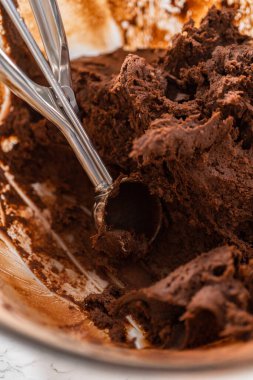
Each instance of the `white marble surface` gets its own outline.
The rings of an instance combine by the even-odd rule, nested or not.
[[[117,366],[106,365],[91,361],[72,357],[61,353],[57,353],[44,347],[39,346],[3,332],[0,332],[0,379],[13,380],[86,380],[168,380],[208,380],[212,379],[219,380],[252,380],[253,376],[253,367],[244,367],[230,370],[224,369],[201,372],[196,371],[191,373],[158,371],[149,371],[133,369]]]

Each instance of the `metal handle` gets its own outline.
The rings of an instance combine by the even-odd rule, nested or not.
[[[45,0],[41,1],[35,0],[29,0],[32,9],[37,23],[44,46],[50,65],[55,77],[60,84],[65,94],[66,95],[75,111],[78,112],[78,108],[73,90],[72,91],[71,74],[68,45],[66,35],[57,2],[54,0]]]
[[[82,145],[85,153],[82,162],[83,167],[94,185],[97,192],[102,192],[106,191],[111,187],[112,179],[104,164],[96,151],[73,109],[54,76],[38,46],[22,19],[15,6],[12,0],[1,0],[2,4],[9,15],[24,41],[31,52],[46,78],[48,82],[53,89],[56,96],[61,105],[64,110]]]
[[[53,95],[49,88],[38,85],[31,80],[15,65],[4,51],[0,48],[0,80],[7,86],[8,86],[13,93],[25,101],[58,127],[65,136],[83,167],[88,164],[91,168],[93,163],[89,161],[89,156],[86,155],[86,151],[78,136],[69,121],[65,118],[57,104]]]

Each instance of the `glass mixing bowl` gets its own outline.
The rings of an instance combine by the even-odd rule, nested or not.
[[[209,366],[240,364],[244,361],[253,361],[253,342],[244,343],[240,342],[228,343],[224,342],[200,349],[180,351],[145,348],[138,325],[132,324],[130,333],[136,337],[138,349],[122,348],[111,342],[107,333],[96,328],[85,313],[79,309],[73,301],[80,301],[87,295],[94,292],[99,293],[108,285],[92,268],[88,270],[82,267],[71,251],[71,236],[62,237],[51,228],[47,212],[41,211],[35,201],[30,199],[7,167],[0,162],[1,177],[7,182],[2,194],[6,191],[13,192],[17,200],[15,208],[6,201],[5,209],[0,206],[0,225],[5,227],[6,215],[11,213],[13,221],[7,232],[0,228],[0,324],[4,327],[42,343],[67,352],[108,362],[135,366],[165,368],[199,368]],[[197,24],[212,4],[220,5],[219,1],[183,0],[135,0],[125,2],[114,0],[109,1],[103,0],[60,0],[59,2],[68,36],[72,58],[84,55],[95,55],[114,50],[122,45],[130,51],[138,48],[167,46],[174,34],[180,31],[184,22],[192,16]],[[253,7],[251,0],[242,0],[237,2],[237,21],[241,30],[253,35],[252,19]],[[3,123],[12,106],[9,90],[0,85],[0,123]],[[54,191],[44,183],[38,183],[34,177],[34,188],[38,195],[50,205],[54,202]],[[28,5],[28,0],[19,0],[20,10],[39,43],[38,33]],[[18,142],[14,135],[0,141],[1,149],[8,152]],[[47,256],[47,244],[61,252],[63,259]],[[43,263],[43,282],[35,274]],[[39,249],[34,250],[35,241],[40,241]],[[52,291],[54,284],[57,284],[57,292]],[[20,220],[20,216],[27,221],[24,225]],[[33,259],[33,266],[27,266]],[[31,239],[30,230],[34,231]],[[90,213],[84,208],[84,212]]]

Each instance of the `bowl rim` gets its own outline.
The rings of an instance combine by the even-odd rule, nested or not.
[[[59,332],[55,334],[44,326],[34,322],[29,321],[24,318],[17,317],[1,306],[0,307],[0,330],[27,344],[41,346],[51,350],[56,353],[62,352],[66,355],[78,358],[84,358],[109,365],[110,364],[143,369],[172,371],[173,370],[182,371],[207,370],[221,368],[235,368],[243,365],[252,365],[253,353],[253,341],[245,342],[236,342],[230,343],[220,346],[208,347],[200,349],[176,351],[178,350],[150,349],[134,349],[116,346],[112,344],[103,345],[98,343],[82,340],[77,345],[77,340]]]

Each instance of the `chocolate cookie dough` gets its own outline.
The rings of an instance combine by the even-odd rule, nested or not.
[[[192,22],[186,24],[182,33],[176,36],[169,50],[145,50],[130,54],[120,50],[108,55],[91,58],[81,58],[73,62],[73,81],[83,124],[114,178],[122,175],[140,179],[161,202],[163,213],[162,228],[151,246],[143,248],[145,255],[138,254],[139,248],[131,247],[131,255],[117,254],[117,246],[96,236],[95,227],[85,221],[79,209],[69,201],[69,195],[88,207],[92,207],[94,196],[92,188],[70,148],[57,129],[20,101],[15,99],[14,108],[1,127],[2,136],[16,135],[19,142],[9,153],[1,152],[1,159],[8,164],[18,180],[27,190],[34,181],[49,181],[55,185],[58,199],[51,210],[53,228],[60,232],[71,230],[75,237],[76,250],[89,268],[95,268],[108,279],[116,278],[121,280],[101,293],[89,296],[79,305],[90,312],[90,317],[99,328],[109,329],[112,340],[132,345],[127,338],[125,317],[131,315],[142,327],[150,345],[168,348],[191,348],[222,340],[251,339],[253,334],[253,137],[253,48],[252,39],[241,34],[233,24],[233,11],[225,8],[220,11],[213,7],[197,29]],[[11,43],[16,37],[9,33],[9,40],[13,54],[23,68],[29,70],[25,53],[20,57],[20,48]],[[40,79],[40,72],[29,73]],[[87,241],[87,235],[93,244]]]

